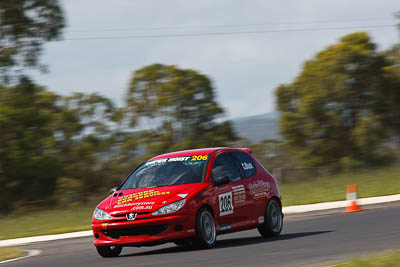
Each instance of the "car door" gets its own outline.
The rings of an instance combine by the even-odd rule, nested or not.
[[[260,220],[263,220],[262,216],[264,212],[266,203],[266,199],[269,188],[269,183],[268,185],[261,179],[258,176],[256,165],[254,161],[251,156],[244,152],[231,152],[232,155],[238,164],[242,174],[243,180],[242,184],[245,187],[246,193],[243,203],[244,214],[247,218],[248,223],[260,223]]]
[[[217,186],[214,189],[214,195],[217,199],[219,209],[216,215],[216,219],[219,226],[219,230],[228,230],[236,226],[241,224],[244,218],[244,202],[239,200],[236,196],[245,194],[245,189],[240,171],[234,159],[227,151],[216,156],[213,162],[212,173],[213,182],[216,178],[225,176],[229,177],[229,183]]]

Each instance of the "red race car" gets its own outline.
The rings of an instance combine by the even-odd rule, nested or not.
[[[279,235],[282,229],[283,221],[281,198],[277,182],[251,154],[251,149],[227,148],[209,148],[176,152],[154,157],[145,162],[130,174],[118,188],[113,188],[110,195],[99,204],[94,211],[92,225],[95,245],[99,254],[104,257],[114,257],[119,255],[123,246],[150,246],[174,241],[177,245],[196,244],[205,247],[213,247],[216,242],[216,235],[249,229],[257,228],[261,235],[266,237]]]

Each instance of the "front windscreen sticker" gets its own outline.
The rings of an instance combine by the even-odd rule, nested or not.
[[[194,155],[192,156],[185,156],[177,157],[165,158],[148,161],[144,164],[147,166],[160,165],[164,164],[168,162],[179,162],[198,161],[204,161],[208,159],[208,155]]]
[[[196,155],[192,156],[192,161],[204,161],[208,159],[208,155]]]
[[[186,161],[191,159],[191,157],[172,157],[174,158],[169,158],[168,157],[167,162],[175,162]]]
[[[218,196],[219,200],[220,217],[221,216],[223,216],[234,213],[233,212],[232,196],[232,192],[227,192],[229,193],[225,193]]]

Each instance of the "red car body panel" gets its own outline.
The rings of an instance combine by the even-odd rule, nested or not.
[[[195,228],[196,215],[200,208],[207,206],[212,211],[217,228],[217,233],[220,234],[254,228],[263,223],[266,205],[269,199],[276,198],[281,204],[281,197],[276,179],[270,175],[260,163],[250,154],[252,150],[233,148],[209,148],[183,151],[165,154],[151,158],[149,161],[169,158],[199,155],[207,155],[208,164],[203,183],[198,183],[125,190],[119,190],[104,199],[97,207],[113,217],[109,220],[98,220],[93,217],[92,224],[95,246],[110,246],[114,245],[131,246],[153,245],[182,239],[191,238],[196,235]],[[211,180],[211,173],[214,160],[219,154],[227,152],[244,152],[253,159],[256,170],[256,174],[250,177],[219,186],[214,185]],[[152,213],[160,208],[183,198],[187,199],[184,206],[176,212],[162,215],[153,215]],[[223,196],[231,196],[232,209],[228,212],[221,211],[220,201]],[[136,213],[136,219],[127,221],[126,213]]]

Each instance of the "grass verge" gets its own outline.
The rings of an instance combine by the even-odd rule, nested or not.
[[[24,252],[18,249],[9,247],[0,247],[0,261],[8,260],[10,259],[17,258],[23,256]]]
[[[4,218],[0,219],[0,240],[14,238],[50,234],[55,234],[78,231],[91,229],[91,218],[94,208],[95,207],[76,207],[67,209],[51,210],[37,211],[21,215],[10,215]]]
[[[343,173],[336,175],[332,175],[309,180],[284,184],[280,184],[280,190],[283,197],[283,205],[285,206],[307,204],[331,201],[346,200],[346,185],[351,184],[357,184],[358,188],[358,197],[361,198],[377,196],[397,194],[400,193],[400,166],[396,166],[394,167],[385,168],[374,170],[360,170],[356,172]]]
[[[348,262],[335,265],[333,266],[338,267],[371,267],[380,266],[391,267],[395,267],[399,266],[400,260],[400,252],[391,252],[393,253],[389,253],[382,256],[368,258],[362,259],[358,259]]]
[[[356,183],[358,186],[359,198],[395,194],[400,193],[400,166],[387,168],[367,171],[360,171],[322,177],[310,180],[283,184],[280,185],[280,189],[283,196],[283,202],[284,206],[307,204],[331,201],[344,200],[346,193],[346,185]],[[5,239],[50,234],[87,230],[91,229],[91,218],[94,206],[88,207],[77,207],[65,209],[37,211],[24,214],[12,214],[6,217],[0,218],[0,240]]]

